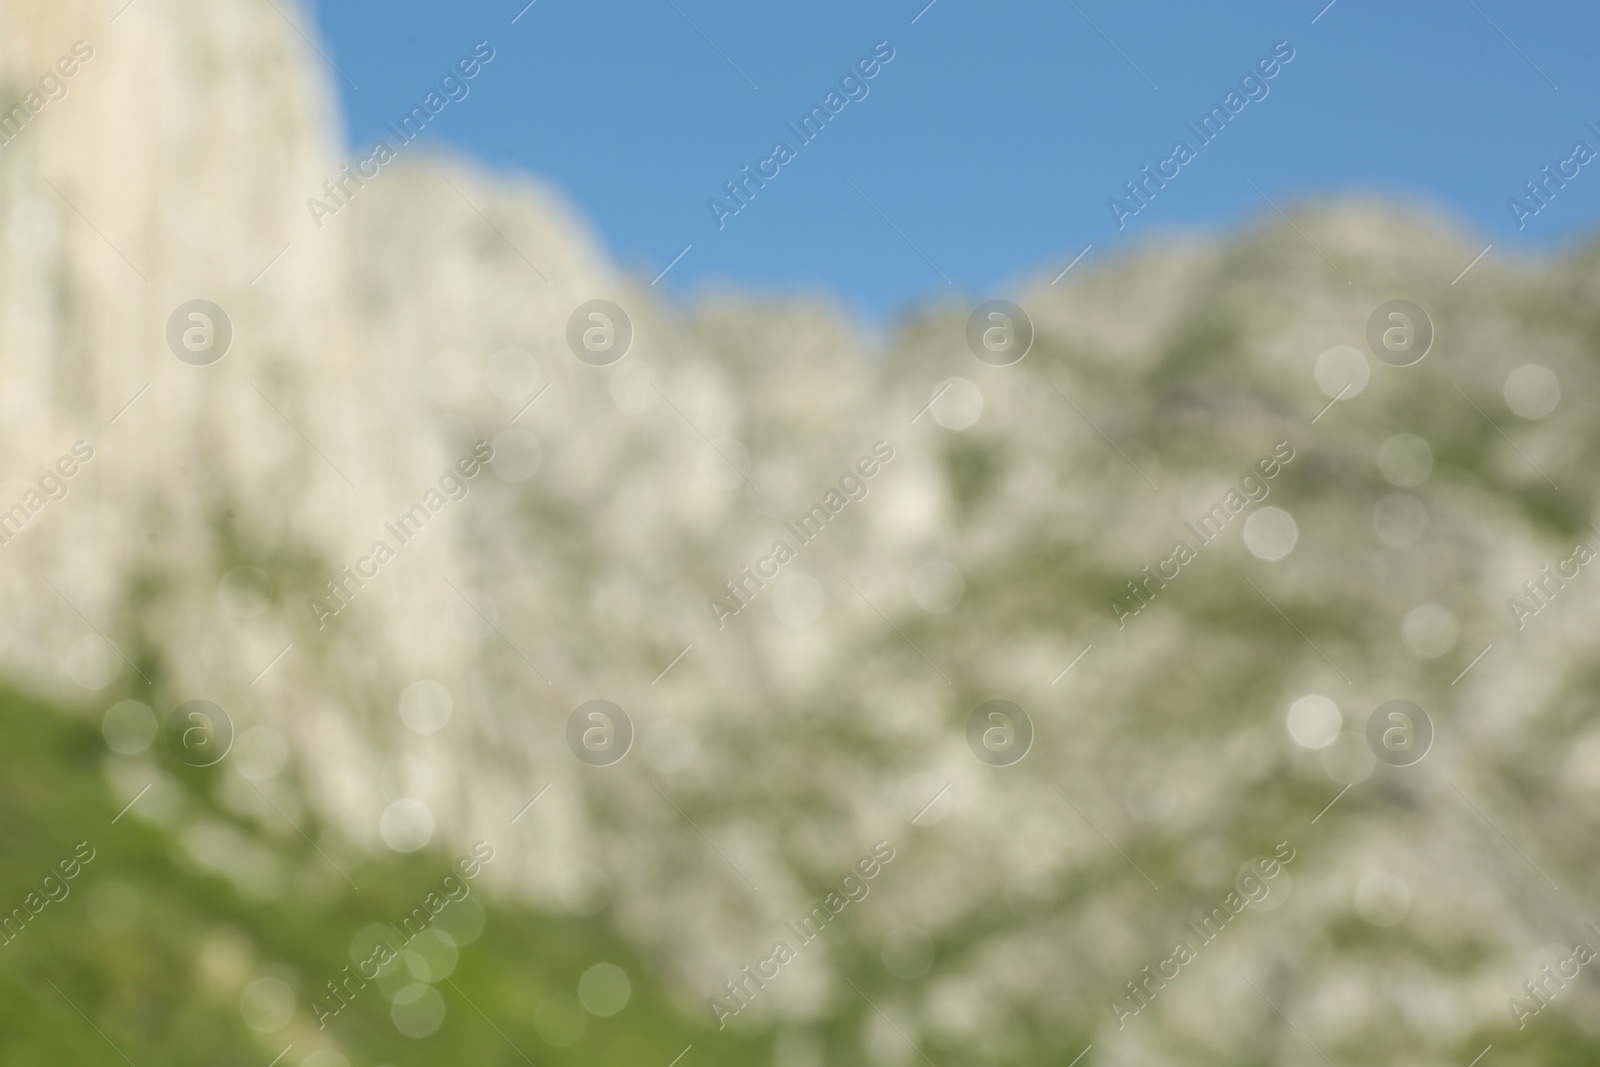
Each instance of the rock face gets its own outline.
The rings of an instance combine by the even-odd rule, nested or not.
[[[0,552],[0,649],[7,672],[100,709],[127,697],[167,711],[197,697],[226,708],[240,736],[223,780],[241,817],[315,819],[333,857],[434,840],[501,844],[500,889],[585,913],[603,907],[668,966],[696,1011],[784,943],[794,952],[736,1020],[782,1020],[798,1063],[824,1019],[859,1015],[868,1058],[900,1063],[903,1033],[931,1051],[1069,1058],[1092,1039],[1101,1063],[1300,1062],[1296,1037],[1246,978],[1327,1054],[1470,1055],[1518,1022],[1505,1001],[1588,933],[1600,741],[1587,700],[1598,599],[1576,544],[1592,545],[1597,257],[1514,265],[1489,257],[1452,285],[1479,246],[1412,212],[1351,203],[1215,244],[1174,242],[1018,295],[1038,334],[1021,364],[990,367],[966,349],[967,307],[933,309],[877,340],[828,307],[716,301],[686,312],[620,273],[552,194],[405,146],[328,218],[306,206],[342,175],[327,89],[287,4],[7,0],[0,8],[0,107],[18,102],[0,161],[0,509],[20,505]],[[1437,336],[1420,364],[1393,367],[1365,355],[1368,316],[1394,297],[1424,306]],[[1407,768],[1377,764],[1365,735],[1374,708],[1413,700],[1432,722],[1431,751]],[[968,740],[972,710],[994,698],[1026,708],[1034,735],[1025,759],[1006,767],[978,759]],[[591,698],[624,708],[636,735],[624,760],[595,767],[569,748],[569,716]],[[569,319],[596,298],[624,307],[635,335],[623,359],[595,367],[569,347]],[[196,299],[220,306],[232,330],[225,357],[203,366],[178,358],[168,336],[175,310]],[[107,774],[127,796],[184,768],[152,756],[111,758]],[[883,841],[893,854],[853,903],[840,881]],[[1592,1028],[1593,993],[1574,984],[1548,1012]],[[843,930],[806,943],[795,925],[821,900]],[[179,792],[162,784],[139,813],[181,823]],[[1020,723],[979,717],[976,735],[1004,746]],[[865,1012],[840,977],[848,968],[883,1013]],[[250,892],[297,893],[246,871]]]

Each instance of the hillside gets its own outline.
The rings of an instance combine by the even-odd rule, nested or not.
[[[0,3],[0,83],[23,86],[80,39],[96,41],[66,100],[42,112],[0,153],[0,509],[24,508],[0,547],[0,670],[26,697],[7,703],[5,889],[14,902],[85,840],[95,857],[4,953],[21,1062],[105,1053],[68,998],[136,1061],[224,1055],[255,1064],[317,1040],[312,997],[370,923],[399,921],[480,840],[495,850],[472,887],[486,920],[445,986],[406,1003],[447,1008],[436,1034],[402,1039],[383,996],[367,991],[329,1027],[352,1063],[493,1062],[657,1062],[696,1044],[749,968],[769,974],[703,1055],[807,1067],[828,1063],[1001,1063],[1166,1064],[1300,1064],[1307,1041],[1336,1062],[1467,1063],[1492,1042],[1495,1063],[1589,1063],[1600,1040],[1593,981],[1564,982],[1535,1016],[1525,987],[1600,924],[1593,596],[1599,251],[1471,263],[1483,242],[1416,208],[1363,201],[1305,205],[1224,238],[1162,238],[1010,293],[1033,325],[1027,358],[1004,367],[977,357],[967,338],[978,295],[934,299],[881,334],[816,301],[722,297],[676,307],[612,263],[571,207],[535,182],[410,148],[329,217],[305,209],[343,162],[317,57],[271,3],[145,0],[113,25],[87,0]],[[95,728],[125,699],[165,722],[192,699],[224,709],[236,747],[210,771],[185,765],[160,741],[114,753]],[[633,975],[636,1003],[566,1047],[540,1037],[539,1008],[602,961]],[[1432,329],[1424,359],[1380,359],[1370,329],[1400,299]],[[243,988],[274,975],[297,994],[291,1021],[257,1034],[239,1014]],[[775,949],[829,892],[850,899],[881,846],[892,854],[815,942]],[[620,308],[632,341],[616,359],[582,343],[593,300]],[[593,699],[632,742],[617,762],[584,750]],[[1378,761],[1393,728],[1429,739],[1418,762]],[[981,752],[992,731],[1029,738],[1018,761]],[[227,329],[185,342],[193,300]]]
[[[323,1067],[376,1063],[564,1064],[669,1060],[691,1042],[698,1063],[732,1064],[765,1055],[764,1041],[725,1034],[706,1041],[703,1020],[677,1012],[650,967],[616,938],[602,915],[554,915],[485,898],[457,867],[462,857],[440,850],[334,864],[296,830],[321,837],[319,819],[272,810],[276,825],[259,821],[246,780],[226,767],[191,768],[168,755],[156,760],[159,787],[120,815],[104,784],[119,759],[86,716],[6,691],[0,698],[0,821],[7,841],[0,899],[28,915],[10,918],[0,939],[0,1056],[6,1063],[49,1064],[117,1062],[224,1065],[264,1064],[292,1045],[285,1062]],[[404,951],[370,983],[353,982],[349,967],[371,956],[379,936]],[[447,903],[425,927],[412,915],[453,874]],[[326,990],[329,980],[341,985],[344,1006]]]

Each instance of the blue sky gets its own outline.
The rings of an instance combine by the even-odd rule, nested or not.
[[[1599,151],[1600,69],[1600,7],[1591,0],[1551,0],[1534,10],[1513,0],[1334,1],[1189,5],[1166,0],[819,0],[790,4],[697,0],[540,0],[524,10],[525,0],[324,0],[315,11],[354,148],[364,149],[481,39],[497,50],[463,102],[449,106],[423,135],[439,149],[465,154],[503,173],[528,173],[555,186],[586,215],[614,258],[648,280],[690,246],[658,286],[681,299],[730,285],[754,294],[825,293],[875,319],[948,295],[998,295],[1029,274],[1054,274],[1091,244],[1083,268],[1180,227],[1219,230],[1246,224],[1307,199],[1359,193],[1430,204],[1509,255],[1592,237],[1600,220],[1600,161],[1582,168],[1520,232],[1505,202],[1584,140]],[[1295,58],[1121,230],[1106,203],[1147,164],[1155,167],[1198,120],[1283,40]],[[787,130],[882,40],[895,54],[809,145]],[[721,230],[707,204],[747,164],[755,169],[781,138],[796,154]]]

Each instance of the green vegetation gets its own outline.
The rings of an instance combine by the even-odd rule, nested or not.
[[[666,1064],[693,1042],[690,1067],[766,1062],[768,1038],[725,1032],[703,1037],[705,1021],[684,1015],[646,963],[614,934],[604,917],[559,917],[490,900],[479,879],[469,897],[440,914],[484,904],[482,932],[462,948],[452,973],[433,982],[445,1005],[444,1021],[432,1035],[416,1040],[398,1033],[381,981],[371,983],[319,1032],[309,1001],[350,962],[349,948],[356,933],[375,923],[400,921],[453,868],[457,857],[425,851],[406,856],[384,854],[345,871],[361,889],[354,892],[298,833],[271,839],[209,799],[225,772],[166,763],[187,794],[185,821],[220,820],[277,854],[290,872],[281,898],[261,900],[241,895],[235,882],[190,863],[180,834],[118,811],[100,771],[108,752],[94,723],[8,690],[0,692],[0,824],[6,832],[0,899],[8,911],[58,895],[0,946],[0,1063],[39,1065],[116,1063],[263,1067],[289,1044],[283,1064],[298,1065],[320,1049],[336,1052],[352,1065],[466,1063],[478,1065]],[[243,988],[265,974],[281,979],[295,992],[295,1009],[289,1023],[267,1033],[251,1029],[240,1009]],[[623,968],[632,990],[623,1010],[606,1018],[588,1014],[576,998],[580,975],[602,960]],[[59,875],[81,841],[92,858],[66,880]],[[317,1067],[335,1067],[343,1061],[325,1053],[310,1060]],[[296,821],[314,839],[319,832],[309,816]],[[571,1044],[553,1045],[544,1036],[561,1040],[582,1028]]]

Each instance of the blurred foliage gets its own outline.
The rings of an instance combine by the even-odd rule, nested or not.
[[[417,1041],[401,1035],[391,1021],[389,1001],[374,981],[319,1032],[308,1001],[347,964],[352,936],[372,923],[399,921],[453,868],[456,857],[426,850],[408,855],[382,854],[346,871],[361,889],[349,892],[307,840],[292,833],[273,841],[290,868],[314,877],[288,878],[282,898],[262,901],[241,896],[232,880],[195,868],[175,833],[139,819],[137,810],[119,818],[100,771],[106,748],[95,725],[12,691],[0,691],[0,820],[5,842],[0,898],[6,911],[20,906],[82,841],[95,850],[59,900],[48,903],[0,949],[0,1063],[38,1065],[112,1063],[262,1067],[292,1043],[281,1063],[293,1067],[321,1048],[336,1051],[352,1065],[469,1063],[479,1065],[667,1064],[693,1042],[692,1067],[770,1060],[767,1036],[725,1031],[708,1040],[703,1019],[686,1017],[645,963],[614,934],[605,917],[556,916],[491,900],[478,879],[469,898],[485,906],[483,934],[462,948],[454,971],[435,985],[447,1005],[443,1025]],[[534,1019],[547,997],[574,1008],[580,974],[601,960],[624,968],[633,988],[625,1009],[610,1017],[589,1016],[577,1041],[557,1048],[542,1040]],[[238,985],[268,974],[287,980],[297,995],[293,1020],[281,1030],[257,1034],[240,1014],[241,990],[207,972],[204,959],[221,955],[251,960]],[[189,795],[188,816],[228,821],[250,837],[260,833],[208,800],[224,771],[172,764]],[[115,930],[91,921],[94,893],[110,885],[136,919]],[[319,830],[308,815],[295,821],[315,840]],[[307,892],[305,886],[319,881],[333,891]],[[341,1062],[324,1054],[318,1065]]]

